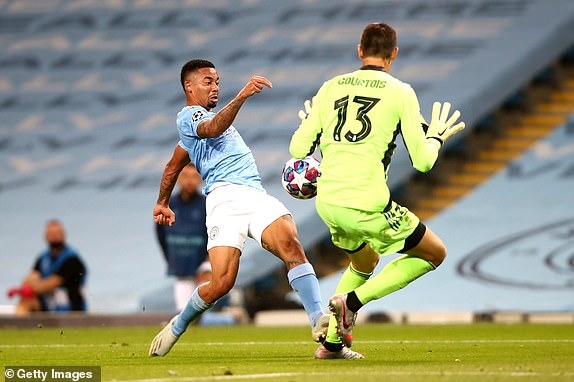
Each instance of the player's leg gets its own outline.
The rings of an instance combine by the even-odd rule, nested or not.
[[[210,281],[199,286],[193,293],[191,298],[175,322],[173,330],[175,335],[181,335],[190,323],[197,319],[202,312],[208,309],[220,298],[229,292],[235,283],[239,267],[239,259],[248,233],[249,215],[245,214],[244,202],[245,196],[241,193],[242,187],[226,186],[217,188],[208,195],[206,201],[206,226],[208,234],[207,248],[212,274]]]
[[[350,347],[352,343],[352,330],[355,322],[356,314],[362,307],[369,302],[383,297],[405,287],[413,281],[436,268],[444,258],[445,252],[441,241],[428,229],[417,247],[411,250],[419,256],[406,254],[388,263],[379,274],[367,281],[350,292],[337,294],[330,299],[329,305],[336,319],[337,333],[345,346]],[[360,251],[349,256],[356,262],[361,255]],[[331,327],[327,337],[329,341],[333,339]]]
[[[380,273],[352,291],[347,293],[334,296],[331,300],[331,309],[335,311],[340,339],[349,347],[351,344],[354,313],[357,313],[362,306],[371,301],[380,298],[403,288],[416,279],[434,269],[440,264],[446,255],[446,250],[441,240],[430,230],[426,228],[414,214],[404,207],[392,202],[384,213],[355,212],[362,216],[355,216],[351,219],[341,219],[342,214],[340,211],[330,215],[326,215],[327,219],[339,216],[339,219],[334,219],[339,226],[347,226],[346,221],[359,222],[360,227],[348,227],[349,232],[359,230],[371,244],[358,251],[349,254],[352,263],[359,267],[361,263],[365,261],[365,255],[369,256],[369,246],[377,253],[383,254],[400,252],[408,254],[398,258],[386,265]],[[339,238],[343,248],[351,247]]]
[[[239,267],[240,252],[238,248],[223,246],[210,248],[208,252],[212,270],[212,276],[211,280],[197,287],[186,305],[174,322],[172,330],[174,335],[179,336],[186,330],[189,325],[197,319],[203,312],[212,307],[218,299],[224,296],[231,290],[235,283]]]
[[[427,273],[433,270],[442,263],[446,255],[446,248],[440,239],[430,229],[426,228],[419,242],[412,248],[400,252],[405,254],[388,263],[381,272],[364,285],[358,288],[354,292],[355,296],[350,295],[348,300],[354,301],[353,308],[357,309],[370,301],[378,299],[405,287],[415,280]]]
[[[211,281],[203,284],[196,288],[183,310],[168,323],[153,340],[149,354],[153,356],[161,356],[166,355],[191,323],[198,319],[204,311],[208,310],[217,300],[231,290],[235,282],[238,272],[240,255],[247,235],[248,216],[244,216],[240,197],[237,196],[232,186],[218,188],[208,195],[206,202],[206,224],[209,235],[207,245],[212,271]]]
[[[234,284],[238,273],[240,253],[239,249],[232,247],[219,246],[212,248],[208,251],[212,268],[212,279],[196,288],[182,311],[171,320],[156,336],[153,340],[149,352],[149,356],[163,356],[167,354],[175,344],[180,337],[192,323],[199,319],[202,313],[211,308],[217,300],[229,292]]]
[[[350,263],[348,267],[343,274],[338,284],[334,295],[329,301],[329,308],[334,313],[331,319],[327,336],[327,343],[325,345],[329,350],[334,351],[341,347],[341,343],[348,347],[352,346],[352,331],[356,318],[356,313],[349,310],[346,303],[347,294],[367,282],[371,276],[379,260],[379,255],[371,249],[369,245],[363,244],[357,250],[348,252]]]
[[[330,310],[334,313],[331,318],[326,340],[324,344],[326,351],[337,353],[343,348],[343,343],[348,347],[352,345],[352,328],[355,318],[355,313],[347,314],[346,306],[344,301],[346,294],[362,285],[369,279],[379,260],[379,255],[368,246],[364,241],[365,236],[359,224],[364,218],[361,212],[353,209],[349,209],[318,202],[316,204],[318,214],[329,228],[334,245],[346,251],[351,261],[348,267],[343,274],[336,288],[335,295],[329,301]]]
[[[345,308],[352,312],[357,312],[361,307],[369,302],[383,297],[405,287],[418,278],[434,269],[441,264],[446,255],[446,249],[442,241],[411,212],[407,209],[393,202],[390,209],[383,214],[373,215],[371,220],[367,225],[373,237],[369,240],[372,246],[376,246],[376,251],[383,254],[392,253],[406,253],[387,264],[378,275],[370,279],[366,283],[345,295]],[[378,233],[383,231],[380,227],[386,227],[382,236]],[[351,254],[352,257],[359,254]]]
[[[443,262],[446,257],[447,250],[442,240],[428,227],[427,227],[424,235],[419,243],[411,249],[404,251],[407,254],[427,261],[433,264],[435,268],[439,266]]]
[[[262,247],[276,256],[283,261],[286,267],[288,280],[292,288],[296,291],[302,302],[312,328],[312,337],[314,341],[321,342],[324,338],[328,325],[329,315],[324,312],[318,281],[313,266],[309,263],[299,239],[295,223],[288,209],[277,199],[268,194],[255,191],[250,194],[253,207],[253,212],[250,223],[249,235],[259,243]]]
[[[376,266],[379,256],[369,248],[370,253],[364,259],[370,258],[372,261],[358,262],[364,266],[350,264],[343,274],[336,288],[336,295],[331,298],[329,302],[329,306],[333,313],[330,319],[326,338],[322,345],[318,348],[314,354],[314,358],[319,359],[360,359],[365,357],[361,354],[348,349],[352,343],[352,329],[356,316],[354,313],[347,316],[344,311],[345,307],[337,297],[344,296],[349,292],[364,284],[372,274],[372,270]],[[366,270],[369,272],[356,271],[355,267]],[[345,326],[342,322],[351,323]],[[348,328],[341,330],[338,328]],[[362,250],[367,251],[367,249]]]
[[[286,214],[272,221],[263,231],[261,235],[261,245],[267,250],[283,261],[286,267],[288,280],[291,286],[298,294],[309,319],[312,330],[313,339],[317,342],[321,342],[324,338],[329,318],[323,310],[322,301],[318,281],[313,266],[308,261],[306,257],[302,246],[299,241],[296,226],[291,216]]]

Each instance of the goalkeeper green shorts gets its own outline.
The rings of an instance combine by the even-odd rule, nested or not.
[[[367,244],[379,255],[385,255],[397,253],[403,253],[416,246],[422,238],[426,230],[425,226],[416,215],[405,207],[393,202],[383,211],[377,212],[359,210],[323,203],[317,200],[316,207],[318,214],[329,228],[334,245],[350,253],[357,251]]]

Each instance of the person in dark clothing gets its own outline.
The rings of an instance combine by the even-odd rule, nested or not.
[[[46,223],[45,239],[49,247],[39,255],[34,264],[33,268],[25,278],[21,286],[12,288],[7,292],[10,298],[20,295],[20,299],[15,309],[15,315],[24,315],[40,311],[60,312],[67,311],[86,311],[87,307],[83,289],[85,285],[87,270],[85,265],[77,252],[66,244],[66,237],[63,225],[59,220],[51,220]]]

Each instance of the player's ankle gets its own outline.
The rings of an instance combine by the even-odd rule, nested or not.
[[[348,293],[346,301],[347,308],[353,312],[356,313],[363,305],[356,295],[354,291]]]
[[[341,343],[334,343],[326,341],[323,344],[324,347],[329,351],[334,352],[338,352],[342,350],[343,346],[343,344]]]

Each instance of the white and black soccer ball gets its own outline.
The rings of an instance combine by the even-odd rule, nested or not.
[[[282,185],[289,195],[298,199],[309,199],[315,197],[317,193],[317,179],[320,175],[320,162],[311,156],[309,156],[303,159],[296,159],[292,158],[286,162],[283,168],[281,178]]]

